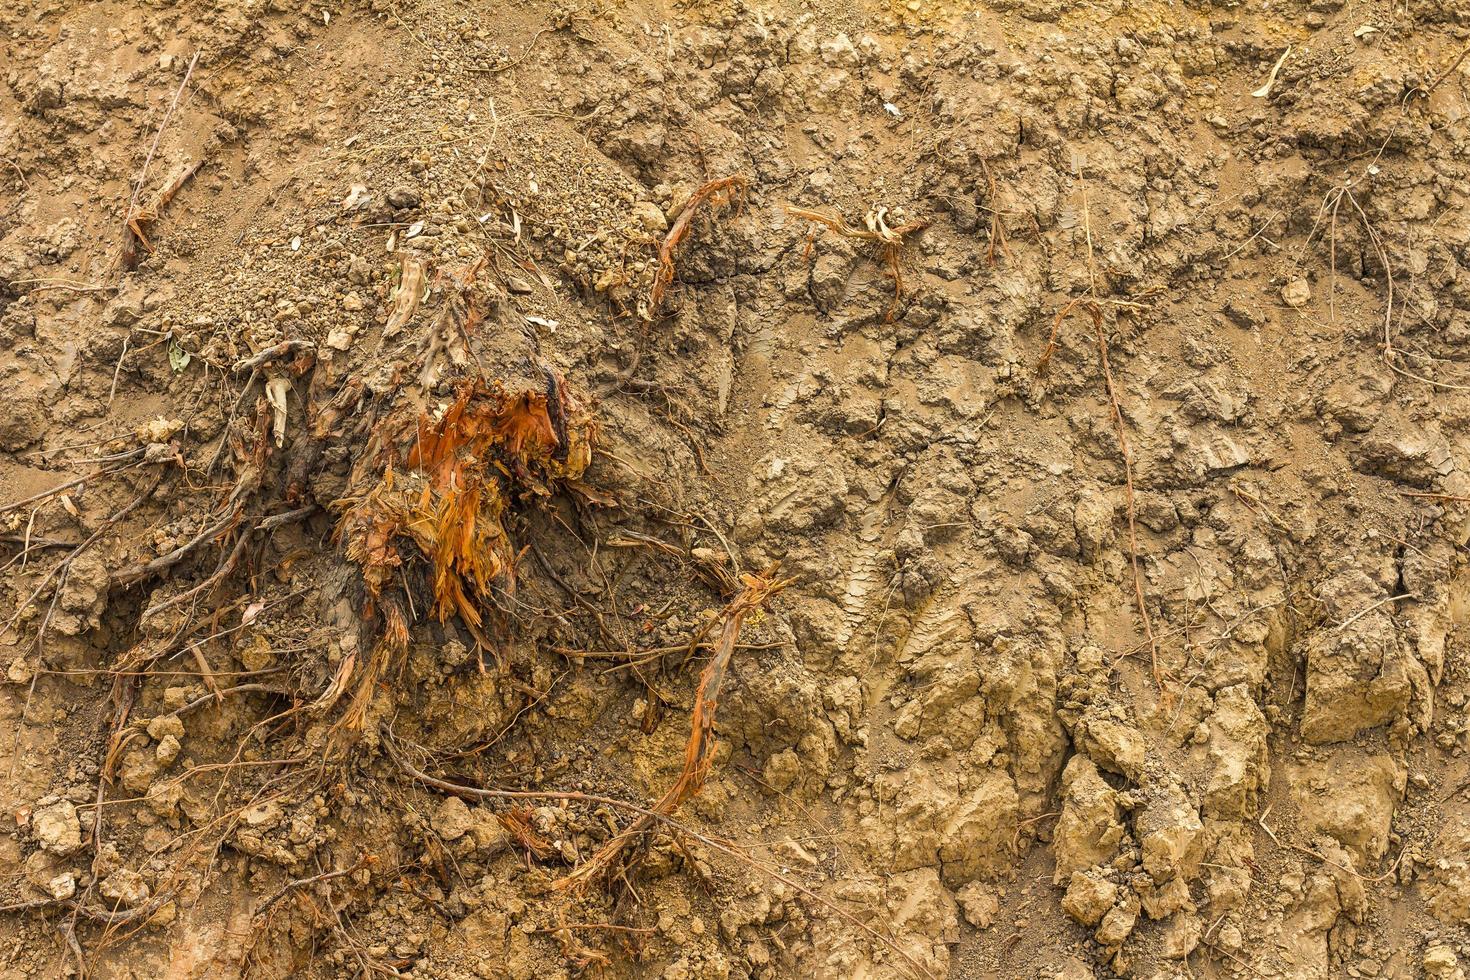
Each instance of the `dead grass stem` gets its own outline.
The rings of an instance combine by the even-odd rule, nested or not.
[[[1060,325],[1074,310],[1081,309],[1088,313],[1092,321],[1107,396],[1124,466],[1129,548],[1134,597],[1150,652],[1153,678],[1157,689],[1163,697],[1165,677],[1159,662],[1159,650],[1146,600],[1138,548],[1133,459],[1114,378],[1110,368],[1109,350],[1103,323],[1102,309],[1098,302],[1088,297],[1079,297],[1071,300],[1059,312],[1054,320],[1049,341],[1037,365],[1038,372],[1044,372],[1058,346],[1057,338]]]

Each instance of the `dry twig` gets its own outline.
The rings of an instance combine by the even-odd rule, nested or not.
[[[196,52],[191,61],[156,132],[133,191],[124,217],[123,242],[118,262],[125,271],[136,267],[140,258],[140,249],[151,252],[152,248],[145,235],[145,227],[157,218],[159,212],[199,167],[194,163],[168,182],[148,207],[139,209],[138,202],[147,174],[164,132],[176,109],[200,57],[200,52]]]

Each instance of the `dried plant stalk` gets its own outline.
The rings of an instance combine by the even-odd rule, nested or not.
[[[195,162],[180,167],[169,179],[148,205],[131,211],[124,223],[124,239],[119,261],[125,270],[135,269],[143,252],[151,253],[155,250],[146,232],[160,216],[163,210],[183,186],[200,169],[201,163]]]
[[[1164,675],[1159,663],[1159,649],[1146,602],[1138,551],[1135,490],[1131,448],[1127,440],[1121,408],[1111,370],[1101,307],[1096,301],[1085,297],[1078,297],[1066,304],[1054,319],[1050,337],[1037,366],[1038,372],[1044,371],[1058,347],[1057,336],[1061,323],[1076,309],[1081,308],[1091,316],[1104,379],[1104,384],[1124,464],[1130,559],[1135,600],[1150,651],[1152,673],[1157,689],[1164,695]]]

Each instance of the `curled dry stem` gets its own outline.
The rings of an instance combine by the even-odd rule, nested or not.
[[[782,206],[788,214],[824,227],[844,238],[871,243],[879,247],[882,261],[894,282],[894,298],[885,314],[884,323],[892,322],[903,296],[902,252],[907,236],[922,230],[930,223],[924,219],[894,225],[888,223],[889,209],[881,206],[870,210],[864,217],[864,227],[858,228],[847,224],[843,218],[796,206],[788,203]]]

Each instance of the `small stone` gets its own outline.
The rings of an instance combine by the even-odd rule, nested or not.
[[[472,810],[473,822],[469,829],[469,833],[473,839],[477,850],[487,854],[496,854],[510,846],[511,837],[494,814],[482,808]]]
[[[388,204],[392,207],[399,210],[414,208],[420,204],[421,199],[419,194],[414,188],[404,185],[398,185],[388,191],[386,199]]]
[[[665,232],[668,227],[667,219],[662,209],[656,204],[646,201],[640,201],[633,205],[631,213],[633,222],[645,232],[653,234]]]
[[[158,816],[166,818],[172,816],[175,810],[183,798],[183,788],[178,780],[157,781],[150,787],[146,798],[149,809]]]
[[[245,823],[252,828],[264,830],[274,827],[280,823],[284,817],[281,807],[273,802],[267,802],[246,809],[242,814]]]
[[[160,770],[157,755],[141,746],[131,750],[125,755],[120,772],[120,778],[125,788],[136,795],[144,795]]]
[[[794,751],[786,749],[771,756],[766,762],[763,773],[765,782],[776,792],[785,792],[797,783],[800,777],[802,768],[801,761]]]
[[[1311,289],[1304,279],[1298,278],[1290,281],[1283,288],[1281,292],[1282,301],[1292,308],[1301,309],[1311,300]]]
[[[146,902],[151,893],[148,884],[138,872],[128,869],[120,869],[107,876],[98,887],[103,897],[116,904],[129,908],[136,907]]]
[[[442,802],[432,818],[432,826],[435,832],[446,841],[455,841],[473,829],[475,822],[472,812],[462,799],[450,796]]]
[[[25,858],[22,867],[25,879],[31,886],[44,891],[48,889],[51,881],[56,877],[71,870],[62,858],[42,850],[35,850]]]
[[[1166,959],[1184,959],[1198,947],[1202,934],[1202,924],[1198,916],[1188,912],[1178,912],[1170,919],[1161,936],[1160,952]]]
[[[1063,910],[1079,923],[1088,926],[1093,926],[1102,921],[1113,907],[1118,893],[1118,887],[1113,883],[1082,871],[1075,871],[1072,876],[1062,903]]]
[[[82,845],[80,825],[75,805],[69,801],[63,801],[38,810],[31,817],[33,832],[42,849],[50,853],[62,856],[75,853]]]
[[[178,738],[173,735],[167,735],[156,745],[155,754],[157,759],[161,766],[171,765],[180,752],[181,746]]]
[[[1105,947],[1119,947],[1131,933],[1137,921],[1139,905],[1136,898],[1110,910],[1103,918],[1102,922],[1095,934],[1096,940]]]
[[[1459,966],[1457,956],[1450,946],[1440,943],[1434,943],[1427,947],[1423,955],[1422,964],[1425,976],[1429,978],[1449,978],[1457,975]]]
[[[52,898],[59,901],[69,899],[75,895],[77,887],[76,874],[71,871],[67,871],[53,877],[47,882],[46,891]]]
[[[182,739],[186,733],[182,720],[175,714],[163,714],[150,719],[147,725],[147,730],[149,737],[159,741],[168,736],[172,736],[177,739]]]
[[[344,296],[341,302],[342,308],[348,312],[359,312],[364,309],[365,304],[361,296],[356,292],[350,292]]]
[[[184,428],[184,422],[179,419],[170,419],[160,415],[139,427],[135,432],[139,440],[146,444],[154,444],[165,443]]]
[[[999,911],[999,899],[993,891],[979,881],[972,881],[964,886],[955,894],[964,918],[976,929],[986,929],[993,923]]]
[[[348,260],[346,276],[349,282],[361,286],[365,286],[371,283],[373,278],[373,265],[363,256],[355,255]]]

